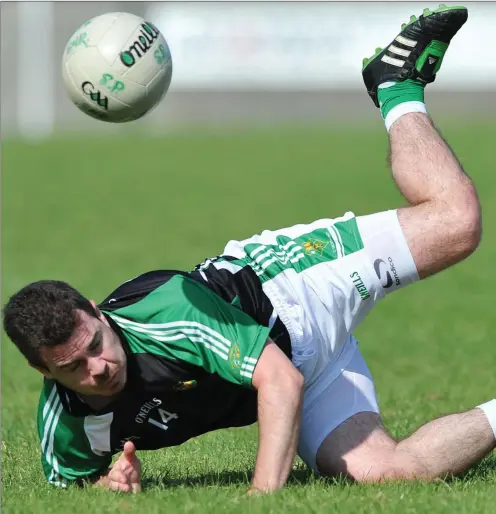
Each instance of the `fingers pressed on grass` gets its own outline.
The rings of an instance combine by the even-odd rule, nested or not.
[[[128,479],[123,473],[117,472],[113,474],[110,477],[113,482],[121,483],[122,484],[126,484],[128,483]]]

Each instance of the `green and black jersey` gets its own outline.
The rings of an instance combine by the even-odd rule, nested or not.
[[[198,267],[194,272],[156,271],[146,273],[121,285],[99,305],[111,325],[119,335],[127,355],[128,381],[124,390],[115,401],[100,411],[93,410],[74,393],[55,381],[45,380],[38,411],[38,427],[42,450],[42,463],[47,478],[51,483],[64,487],[68,483],[98,475],[107,469],[114,454],[121,451],[125,442],[132,439],[138,450],[149,450],[181,444],[191,438],[213,430],[249,425],[256,421],[256,392],[252,386],[253,372],[268,337],[274,338],[281,349],[291,358],[290,342],[286,329],[274,313],[273,307],[262,289],[261,282],[250,266],[237,267],[235,274],[227,265],[223,267]]]

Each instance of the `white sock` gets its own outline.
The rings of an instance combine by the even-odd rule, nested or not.
[[[493,431],[493,432],[496,439],[496,399],[494,399],[477,406],[476,408],[483,410],[487,417],[490,425]]]
[[[411,101],[402,103],[392,108],[387,115],[384,121],[385,123],[386,129],[389,133],[392,124],[405,114],[415,112],[419,112],[427,114],[426,106],[423,102],[415,101]]]

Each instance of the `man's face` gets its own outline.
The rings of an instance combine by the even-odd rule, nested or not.
[[[48,378],[52,378],[79,394],[111,397],[119,393],[124,387],[127,378],[126,365],[126,355],[117,334],[112,330],[104,316],[98,311],[98,318],[78,309],[76,317],[77,321],[75,330],[67,342],[53,347],[44,347],[41,352],[41,356],[46,365],[48,372],[41,370]]]

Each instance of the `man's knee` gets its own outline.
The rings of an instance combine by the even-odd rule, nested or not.
[[[482,219],[480,202],[474,186],[470,182],[464,189],[457,200],[453,210],[454,214],[453,224],[455,222],[461,235],[460,239],[465,244],[463,249],[468,255],[476,250],[481,240],[482,232]]]
[[[443,220],[445,225],[444,229],[446,234],[450,234],[453,241],[454,250],[457,250],[463,256],[468,256],[476,250],[480,242],[482,233],[482,219],[480,202],[473,182],[467,176],[463,176],[463,179],[459,180],[458,186],[446,191],[446,194],[434,200],[437,204],[440,211],[444,211],[439,218]],[[444,227],[439,227],[442,231]]]
[[[398,218],[415,263],[418,274],[422,278],[432,275],[465,259],[476,250],[480,243],[482,231],[482,221],[480,204],[474,187],[468,178],[456,188],[419,205],[398,209]]]
[[[399,480],[427,480],[435,478],[430,476],[428,469],[422,463],[418,458],[401,450],[396,445],[388,449],[382,448],[349,458],[349,456],[344,456],[340,466],[331,471],[332,467],[327,468],[328,472],[321,473],[326,476],[344,476],[360,483],[366,483],[371,484]]]
[[[399,443],[389,436],[382,423],[379,414],[368,412],[364,412],[355,415],[348,419],[327,436],[317,452],[317,466],[320,474],[330,477],[344,476],[358,482],[369,483],[376,483],[392,480],[403,480],[426,479],[430,478],[428,470],[418,457],[410,453]]]
[[[385,481],[404,480],[427,480],[435,477],[429,477],[429,472],[426,466],[415,456],[401,450],[396,446],[393,451],[385,452],[378,452],[374,457],[374,465],[368,472],[366,468],[357,472],[355,479],[360,482],[371,483],[380,483]]]

